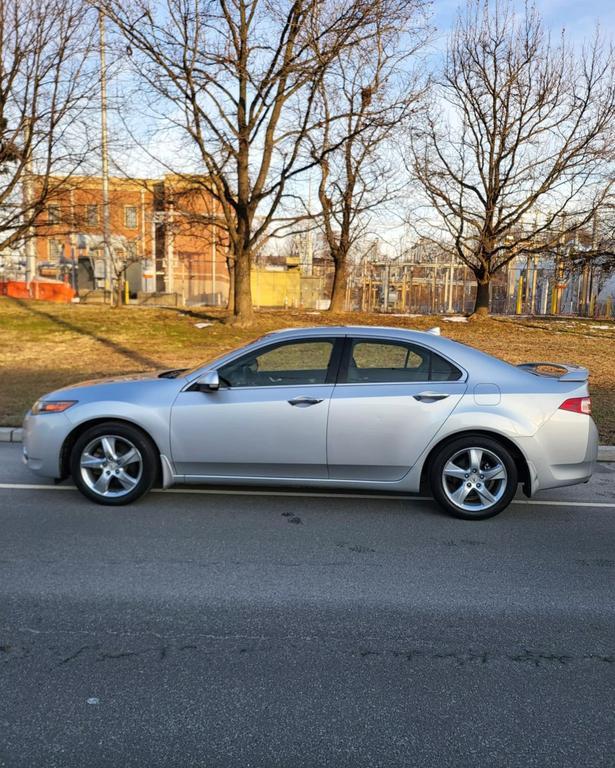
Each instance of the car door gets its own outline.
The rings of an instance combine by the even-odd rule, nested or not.
[[[333,479],[393,482],[404,477],[456,406],[466,389],[465,374],[454,364],[425,346],[394,339],[381,339],[373,336],[347,338],[337,385],[331,398],[327,441],[329,477]]]
[[[288,478],[327,478],[326,430],[329,405],[341,352],[342,338],[320,336],[270,344],[239,357],[219,368],[220,389],[209,392],[200,391],[193,386],[180,393],[173,406],[171,418],[171,442],[172,456],[178,474],[197,477]]]

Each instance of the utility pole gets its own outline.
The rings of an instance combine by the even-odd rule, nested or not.
[[[102,183],[103,213],[103,244],[104,262],[105,290],[112,290],[112,283],[110,231],[109,179],[108,133],[107,124],[107,89],[106,66],[105,33],[105,24],[103,11],[99,11],[100,58],[101,122]]]
[[[383,298],[383,310],[385,313],[388,312],[389,306],[389,297],[390,275],[390,260],[385,263],[384,275]]]
[[[212,292],[214,303],[217,307],[216,288],[216,272],[217,250],[217,228],[216,224],[215,213],[212,223]]]
[[[538,271],[537,262],[538,256],[534,255],[532,259],[532,282],[530,304],[530,314],[534,315],[536,312],[536,301],[537,279],[537,269]]]
[[[165,272],[165,292],[169,294],[174,293],[174,236],[175,214],[175,203],[174,198],[172,195],[167,198],[167,212],[165,224],[166,255]]]
[[[69,239],[71,263],[71,286],[77,295],[78,293],[77,262],[76,255],[76,236],[74,231],[75,221],[74,189],[71,188],[70,193],[70,220],[71,226],[69,235]]]
[[[448,305],[447,310],[449,314],[453,314],[453,297],[454,275],[454,263],[451,255],[451,261],[449,269],[448,290]]]
[[[25,161],[23,192],[25,216],[28,218],[32,217],[33,186],[32,145],[31,137],[32,127],[31,119],[26,119],[24,127],[24,136],[27,154]],[[35,228],[31,225],[28,229],[27,236],[25,243],[25,255],[26,259],[25,272],[25,276],[26,286],[30,289],[31,284],[36,276],[36,253],[34,237]]]

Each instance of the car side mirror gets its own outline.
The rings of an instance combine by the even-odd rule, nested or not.
[[[198,379],[197,383],[199,391],[215,391],[219,389],[220,383],[218,371],[214,370],[208,372]]]

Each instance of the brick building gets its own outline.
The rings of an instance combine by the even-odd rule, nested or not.
[[[129,179],[114,177],[109,178],[110,249],[116,263],[127,264],[126,275],[132,294],[175,293],[185,303],[222,304],[228,295],[227,244],[219,207],[199,178],[195,184],[169,174],[161,179]],[[38,274],[42,277],[60,277],[73,284],[80,295],[110,285],[106,274],[103,232],[103,204],[102,181],[101,177],[75,177],[51,199],[36,225],[35,248]]]

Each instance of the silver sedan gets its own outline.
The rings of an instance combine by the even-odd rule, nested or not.
[[[37,474],[58,479],[71,477],[84,495],[100,504],[119,505],[137,500],[158,481],[165,488],[177,483],[297,485],[419,493],[427,485],[442,508],[463,519],[483,519],[499,513],[510,503],[520,483],[528,497],[540,490],[587,482],[597,455],[597,430],[592,419],[586,369],[571,365],[532,363],[514,366],[434,333],[375,327],[321,327],[273,332],[240,349],[191,370],[180,370],[73,385],[41,397],[24,421],[24,461]]]

